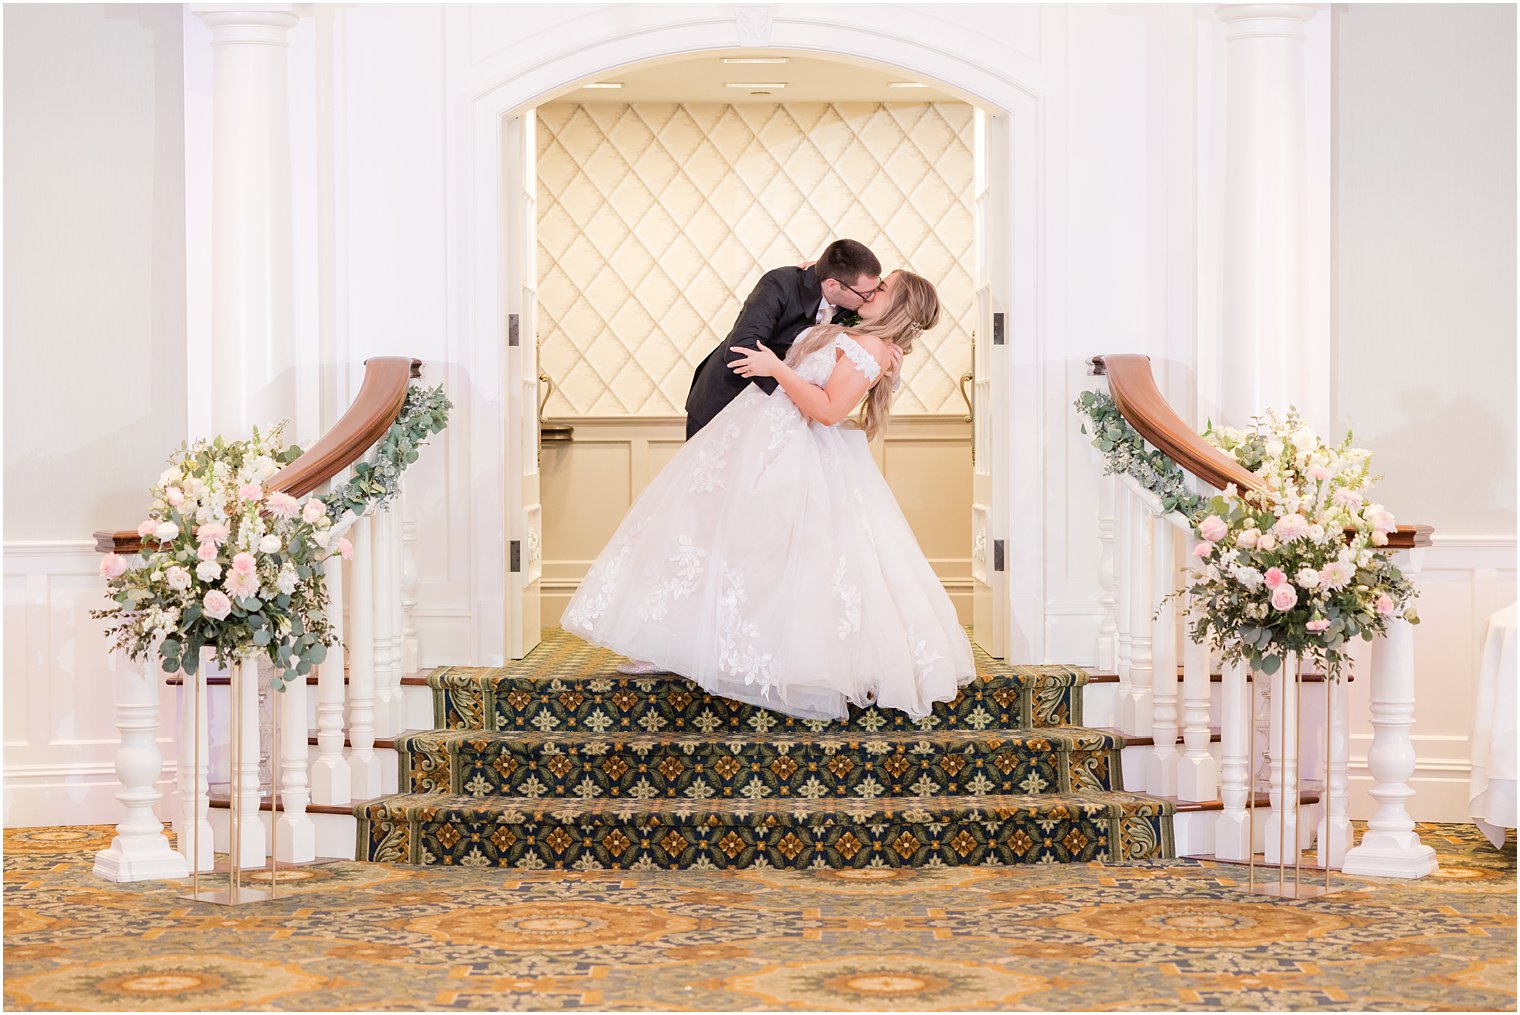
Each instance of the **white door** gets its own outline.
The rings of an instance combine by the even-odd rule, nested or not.
[[[973,438],[972,540],[973,640],[994,658],[1003,658],[1007,650],[1008,578],[1009,568],[1005,475],[1008,467],[1008,335],[1006,297],[1008,242],[1008,213],[1003,204],[1009,189],[1007,157],[1008,122],[1005,116],[976,111],[975,209],[976,213],[976,323],[973,346]]]
[[[536,109],[509,118],[503,133],[504,205],[506,210],[503,284],[507,317],[505,324],[507,383],[506,431],[506,493],[508,546],[507,653],[510,658],[522,658],[541,641],[542,509],[540,500],[537,335],[536,198]]]

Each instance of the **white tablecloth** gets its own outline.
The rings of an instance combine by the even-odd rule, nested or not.
[[[1472,760],[1469,812],[1477,825],[1496,847],[1505,841],[1505,829],[1516,827],[1516,689],[1517,679],[1516,606],[1512,605],[1488,618],[1485,624],[1471,740]]]

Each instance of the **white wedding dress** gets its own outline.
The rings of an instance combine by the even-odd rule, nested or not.
[[[843,719],[850,703],[899,709],[918,719],[975,677],[970,644],[943,586],[929,565],[857,428],[808,423],[779,385],[771,396],[750,384],[712,422],[687,442],[637,499],[564,611],[562,627],[588,641],[686,676],[712,693],[804,718]],[[881,372],[876,360],[851,337],[842,334],[794,366],[802,378],[822,388],[842,355],[874,383]]]

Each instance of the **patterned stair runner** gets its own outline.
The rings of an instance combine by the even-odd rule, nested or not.
[[[359,857],[380,862],[537,868],[800,868],[1128,860],[1172,855],[1172,810],[1168,801],[1122,791],[1119,736],[1079,726],[1085,671],[1063,666],[1011,667],[977,652],[978,679],[922,721],[869,706],[836,723],[796,719],[709,695],[681,677],[616,675],[618,657],[554,630],[527,659],[502,668],[442,667],[429,674],[438,729],[397,738],[402,793],[357,805]]]

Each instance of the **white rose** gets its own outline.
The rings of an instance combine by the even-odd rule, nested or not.
[[[307,501],[302,510],[302,516],[303,520],[310,524],[314,524],[326,514],[325,507],[321,502],[314,498]]]
[[[196,567],[196,575],[203,583],[214,583],[221,578],[221,568],[215,560],[201,561]]]
[[[1276,548],[1278,544],[1277,539],[1270,533],[1266,533],[1260,536],[1256,547],[1261,550],[1270,552]]]
[[[1270,458],[1277,458],[1282,454],[1285,448],[1283,441],[1274,438],[1265,442],[1265,454]]]
[[[1234,572],[1235,579],[1249,591],[1255,591],[1261,587],[1264,577],[1261,571],[1252,567],[1237,567]]]
[[[1324,541],[1326,535],[1326,531],[1324,526],[1318,523],[1314,523],[1309,526],[1308,533],[1310,539],[1316,543],[1320,543]]]
[[[1292,442],[1298,449],[1311,449],[1318,443],[1318,437],[1312,428],[1305,426],[1294,432],[1291,437]]]
[[[161,472],[158,483],[161,486],[166,485],[175,479],[179,476],[179,469],[171,467]]]
[[[253,481],[261,483],[279,471],[280,466],[271,456],[261,455],[256,457],[250,465],[248,470]]]
[[[263,537],[258,544],[258,550],[263,553],[268,554],[276,553],[280,550],[282,545],[278,536],[270,534]]]
[[[191,583],[190,573],[185,568],[177,566],[170,566],[165,573],[167,582],[171,588],[180,591],[188,589]]]
[[[179,535],[180,531],[178,526],[172,522],[163,522],[157,526],[154,532],[155,538],[161,542],[168,542],[176,539]]]
[[[295,589],[298,579],[296,574],[293,570],[283,569],[277,576],[276,581],[276,585],[279,591],[286,595],[290,595]]]
[[[1294,583],[1307,590],[1317,589],[1321,580],[1319,572],[1312,567],[1304,567],[1294,577]]]
[[[1258,546],[1261,535],[1258,529],[1252,527],[1241,532],[1237,537],[1237,541],[1240,546],[1247,548],[1254,548]]]

